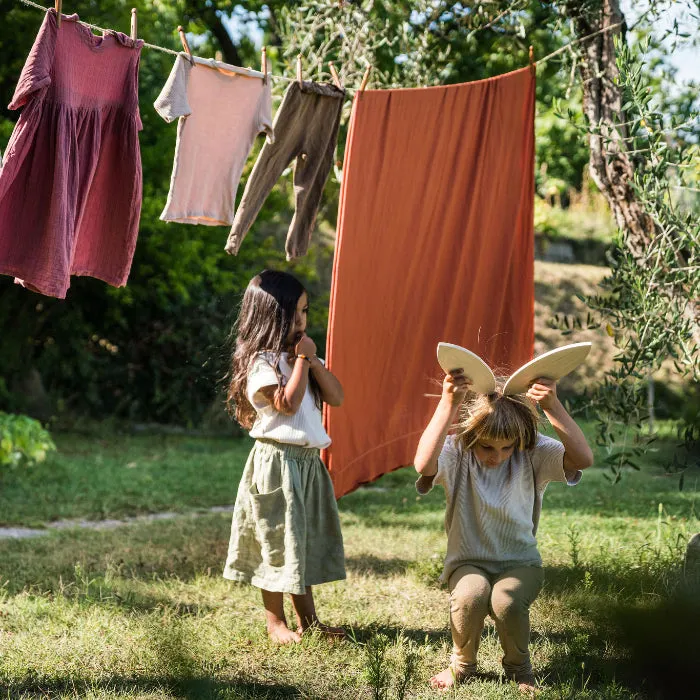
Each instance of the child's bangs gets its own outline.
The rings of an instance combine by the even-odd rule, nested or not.
[[[468,416],[462,424],[463,432],[462,437],[465,448],[470,448],[477,442],[483,440],[492,440],[513,442],[517,450],[530,450],[536,445],[538,419],[536,411],[527,398],[523,396],[507,396],[499,395],[487,397],[479,397],[468,411]]]
[[[490,413],[484,417],[483,421],[476,431],[478,440],[486,439],[491,440],[515,442],[518,449],[522,449],[525,443],[527,442],[525,438],[526,428],[519,419],[517,412],[499,410]]]

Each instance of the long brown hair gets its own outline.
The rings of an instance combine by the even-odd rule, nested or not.
[[[285,350],[286,341],[293,323],[299,299],[306,290],[300,281],[290,274],[282,271],[265,270],[251,279],[245,291],[237,319],[233,329],[235,340],[228,377],[229,381],[226,403],[228,410],[242,427],[250,430],[257,415],[247,396],[247,376],[254,360],[262,352],[271,353],[273,357],[270,363],[278,378],[278,388],[282,386],[282,376],[279,366],[281,353]],[[320,388],[311,374],[308,382],[317,406],[321,407]]]
[[[457,434],[458,439],[464,450],[470,449],[482,439],[515,441],[515,450],[521,451],[534,449],[537,439],[538,416],[534,403],[525,394],[503,395],[501,384],[494,393],[487,395],[474,395],[463,404],[461,411]]]

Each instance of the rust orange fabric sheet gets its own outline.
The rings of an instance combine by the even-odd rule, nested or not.
[[[411,464],[418,439],[435,407],[443,375],[435,359],[438,341],[457,343],[477,353],[496,370],[511,371],[532,358],[534,339],[534,247],[533,243],[535,79],[528,67],[496,78],[445,87],[358,92],[355,97],[344,166],[330,306],[327,363],[342,383],[346,394],[343,407],[326,410],[325,423],[333,442],[324,456],[332,476],[337,498],[399,466]]]

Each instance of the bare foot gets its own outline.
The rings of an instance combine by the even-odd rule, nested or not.
[[[314,622],[314,623],[300,630],[302,635],[311,632],[312,630],[316,630],[324,636],[333,640],[343,640],[347,638],[347,634],[345,629],[341,627],[335,627],[323,624],[319,622]]]
[[[512,679],[517,685],[520,692],[532,698],[534,698],[539,691],[536,686],[536,681],[534,675],[531,673],[524,673]]]
[[[442,690],[448,689],[468,679],[473,673],[466,671],[458,673],[450,666],[434,676],[430,680],[430,684],[432,688]]]
[[[282,645],[294,643],[298,643],[302,640],[300,634],[288,628],[286,624],[281,622],[276,624],[268,624],[267,629],[268,635],[271,641]]]
[[[532,680],[522,681],[518,683],[518,688],[520,692],[534,698],[538,691],[537,690],[534,679]]]

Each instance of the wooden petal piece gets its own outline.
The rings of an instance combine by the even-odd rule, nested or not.
[[[483,394],[490,394],[495,390],[496,380],[489,366],[477,355],[463,347],[445,342],[439,342],[437,349],[437,359],[442,369],[447,373],[456,369],[462,369],[464,373],[472,382],[472,391]]]

